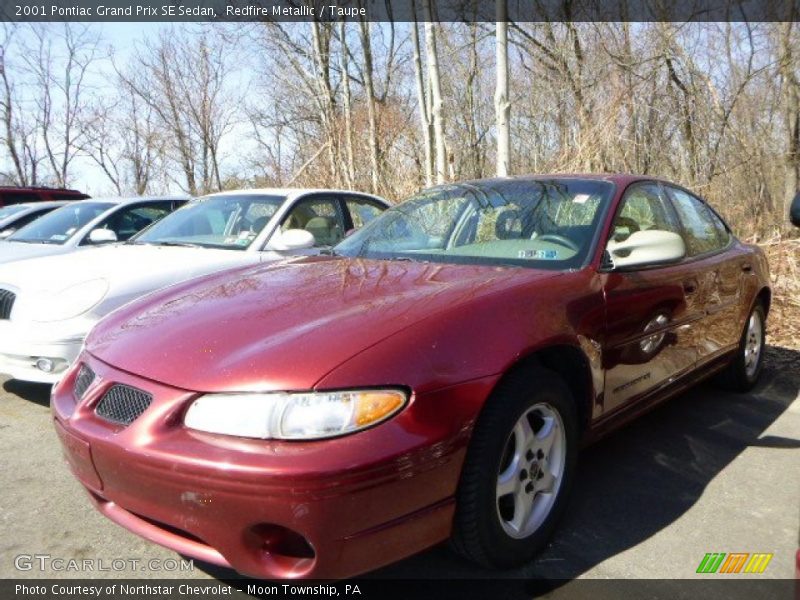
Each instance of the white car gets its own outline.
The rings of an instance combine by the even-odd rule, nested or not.
[[[0,266],[0,372],[20,380],[54,383],[77,356],[86,335],[99,319],[125,303],[168,285],[228,268],[278,260],[297,254],[317,254],[342,240],[349,231],[360,227],[389,207],[382,198],[354,192],[323,190],[263,189],[219,193],[196,200],[153,225],[126,243],[110,245],[90,251],[16,262]]]
[[[0,207],[0,240],[7,238],[19,229],[50,212],[67,204],[67,201],[39,201],[41,202],[23,203]]]
[[[0,264],[30,258],[67,253],[115,241],[125,241],[149,225],[186,203],[189,197],[147,197],[91,199],[71,202],[21,228],[0,242]]]

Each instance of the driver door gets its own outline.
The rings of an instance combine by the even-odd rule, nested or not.
[[[670,383],[693,368],[697,357],[697,337],[704,314],[701,289],[692,265],[681,261],[670,265],[644,265],[623,270],[609,269],[603,276],[606,299],[606,323],[603,347],[603,364],[605,372],[604,415],[640,399]],[[610,239],[619,242],[638,231],[661,230],[682,234],[678,220],[660,185],[656,183],[636,184],[627,190],[613,224]]]

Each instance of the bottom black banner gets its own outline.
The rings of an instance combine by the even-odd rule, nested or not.
[[[375,600],[392,599],[523,599],[536,598],[606,600],[622,598],[633,599],[750,600],[758,598],[800,600],[800,591],[795,580],[757,579],[714,579],[672,580],[658,579],[624,580],[600,579],[558,580],[490,579],[443,579],[358,579],[334,582],[306,581],[262,581],[249,579],[209,580],[164,579],[160,580],[120,579],[61,579],[57,580],[13,579],[0,580],[0,599],[80,599],[166,599],[199,600],[225,598],[295,599],[344,597]]]

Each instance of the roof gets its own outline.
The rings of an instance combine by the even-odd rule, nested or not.
[[[0,186],[0,191],[54,191],[80,194],[84,193],[75,189],[55,187],[41,186]]]
[[[34,209],[39,209],[53,207],[57,207],[76,202],[75,201],[65,200],[55,200],[53,201],[47,201],[31,202],[19,203],[11,206],[27,208]]]
[[[452,184],[464,183],[473,185],[499,183],[513,181],[538,181],[556,179],[577,179],[603,181],[607,181],[624,186],[635,181],[652,181],[654,180],[666,182],[666,180],[656,177],[623,173],[550,173],[548,174],[535,174],[516,176],[490,178],[469,180],[461,182],[452,182]]]
[[[68,204],[89,203],[108,203],[121,205],[126,204],[142,202],[173,201],[172,200],[188,200],[191,198],[186,195],[170,195],[166,196],[144,196],[122,197],[100,197],[71,202]]]
[[[314,193],[353,194],[384,200],[380,197],[370,193],[353,190],[348,190],[328,188],[302,188],[286,187],[284,188],[257,188],[228,190],[207,194],[210,196],[219,196],[249,194],[278,195],[292,198],[302,195]]]

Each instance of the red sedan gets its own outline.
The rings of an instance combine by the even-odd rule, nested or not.
[[[754,386],[761,368],[770,295],[767,260],[759,250],[738,241],[717,213],[696,195],[671,183],[629,176],[544,176],[469,182],[432,188],[393,208],[335,247],[331,255],[230,271],[164,289],[111,314],[90,333],[84,352],[53,391],[52,410],[69,464],[100,512],[121,525],[175,551],[258,577],[342,578],[379,567],[450,538],[456,551],[481,564],[503,568],[530,560],[549,538],[564,508],[580,447],[709,375],[740,391]]]

